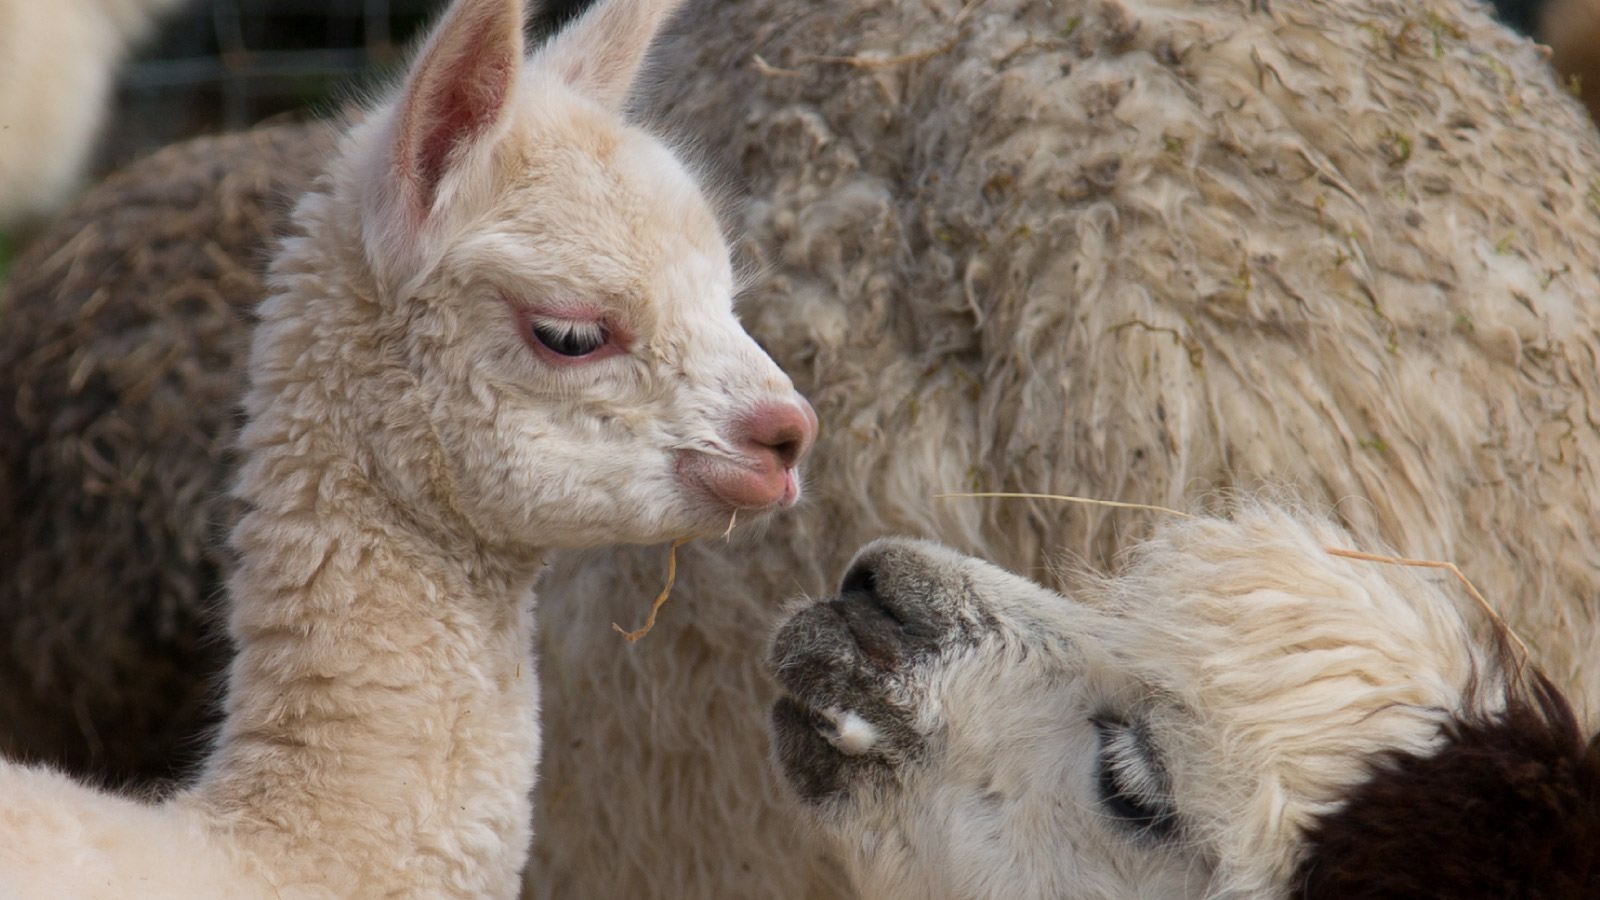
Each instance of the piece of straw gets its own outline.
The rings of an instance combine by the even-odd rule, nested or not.
[[[1462,584],[1477,603],[1506,634],[1513,640],[1524,655],[1529,653],[1528,647],[1454,562],[1386,556],[1339,548],[1324,548],[1330,555],[1356,560],[1403,566],[1442,569],[1450,571]]]
[[[965,36],[962,26],[966,18],[984,0],[970,0],[951,21],[950,26],[955,30],[952,36],[943,43],[921,50],[888,57],[836,56],[821,55],[809,57],[810,61],[816,62],[847,65],[858,69],[869,70],[893,67],[925,61],[953,50]],[[765,66],[765,60],[757,60]]]
[[[1529,654],[1528,646],[1516,633],[1455,563],[1446,561],[1393,557],[1342,548],[1323,547],[1325,552],[1338,557],[1382,564],[1447,570],[1454,574],[1474,600],[1500,629],[1511,638],[1525,656]],[[1162,512],[1186,518],[1195,518],[1192,514],[1161,506],[1052,494],[1016,492],[973,492],[969,493],[935,493],[934,498],[1011,498],[1056,500],[1105,507],[1139,509]]]
[[[691,534],[677,539],[670,545],[667,574],[665,585],[653,602],[645,625],[635,631],[625,631],[618,623],[613,623],[613,629],[631,643],[636,642],[648,634],[655,624],[658,612],[669,597],[675,581],[676,567],[676,552],[678,548],[704,534]],[[731,514],[729,524],[721,536],[728,541],[737,522],[737,509]]]
[[[1083,504],[1119,508],[1139,509],[1163,512],[1186,518],[1195,518],[1191,514],[1160,506],[1127,502],[1096,499],[1065,495],[1034,493],[1000,492],[980,492],[966,493],[937,493],[934,498],[1013,498],[1058,500]]]
[[[623,636],[629,643],[634,643],[646,636],[654,626],[659,610],[669,597],[675,580],[676,570],[676,552],[679,547],[694,539],[697,535],[689,535],[675,540],[670,546],[667,574],[665,585],[652,603],[646,623],[639,629],[629,632],[613,622],[613,629]]]

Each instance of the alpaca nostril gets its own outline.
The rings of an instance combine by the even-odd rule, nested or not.
[[[841,595],[828,603],[864,658],[879,670],[898,671],[918,652],[931,646],[930,642],[918,639],[880,594],[858,589]]]
[[[782,468],[789,469],[796,467],[809,451],[817,432],[817,419],[810,405],[804,398],[796,397],[794,402],[764,404],[741,420],[740,438],[749,444],[771,451]]]
[[[879,590],[878,574],[875,566],[869,561],[858,561],[847,572],[841,582],[839,592],[842,601],[848,601],[859,609],[859,614],[853,617],[857,619],[866,618],[889,625],[898,630],[906,626],[906,621]]]
[[[796,438],[769,446],[776,452],[780,462],[784,468],[793,468],[799,460],[801,454],[802,442]]]
[[[869,563],[859,562],[848,570],[841,583],[839,589],[840,594],[862,593],[877,596],[877,577],[875,569]]]
[[[937,565],[938,560],[914,544],[890,540],[865,547],[847,567],[839,583],[838,594],[823,604],[833,615],[833,623],[854,644],[860,659],[883,671],[895,671],[960,639],[965,632],[957,613],[955,596],[966,588],[962,575]]]

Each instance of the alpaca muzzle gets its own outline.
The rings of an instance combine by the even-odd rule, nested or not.
[[[807,803],[845,800],[859,784],[887,779],[925,753],[928,738],[915,728],[914,712],[905,702],[944,650],[972,640],[970,630],[949,599],[960,586],[943,582],[943,574],[913,543],[879,542],[860,553],[842,581],[839,594],[800,609],[777,631],[769,656],[769,668],[786,695],[777,701],[772,712],[775,757],[790,784]]]
[[[762,402],[740,416],[729,431],[729,443],[739,451],[737,456],[723,458],[689,450],[679,457],[676,467],[681,480],[731,511],[782,509],[793,506],[800,498],[799,466],[809,453],[819,431],[816,414],[806,399],[797,393],[787,400]]]

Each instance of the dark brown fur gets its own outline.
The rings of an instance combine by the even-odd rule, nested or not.
[[[1296,900],[1593,900],[1600,897],[1600,734],[1586,741],[1567,702],[1541,674],[1526,692],[1516,691],[1502,714],[1469,716],[1448,726],[1442,748],[1430,756],[1400,754],[1384,760],[1341,810],[1323,819],[1310,836],[1309,856],[1302,867]]]
[[[1600,122],[1600,0],[1550,0],[1537,6],[1537,39],[1551,48],[1553,65],[1588,108],[1592,117]]]
[[[114,783],[172,776],[199,753],[198,740],[212,714],[211,694],[229,650],[213,622],[219,573],[228,569],[222,537],[234,517],[224,493],[250,311],[262,296],[266,258],[295,198],[308,186],[331,149],[332,130],[320,125],[289,125],[173,146],[129,167],[88,194],[17,261],[0,309],[0,506],[11,511],[0,528],[0,635],[0,719],[14,730],[0,731],[0,754],[46,760]],[[75,537],[86,530],[108,538],[91,545]]]

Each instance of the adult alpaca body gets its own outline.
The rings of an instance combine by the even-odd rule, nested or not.
[[[324,180],[296,208],[296,233],[279,250],[251,350],[237,494],[247,508],[232,535],[240,563],[229,581],[234,656],[218,743],[193,783],[156,805],[92,790],[50,770],[0,763],[0,897],[204,898],[507,897],[516,895],[527,850],[539,737],[531,591],[547,549],[662,539],[721,528],[735,511],[759,512],[797,499],[794,468],[815,431],[807,406],[732,316],[732,270],[715,220],[688,174],[662,145],[617,114],[654,32],[676,3],[606,0],[524,65],[520,0],[458,0],[432,35],[398,99],[350,129]]]
[[[1031,575],[1062,551],[1109,563],[1143,520],[1028,501],[937,500],[952,488],[1039,490],[1184,507],[1213,487],[1291,482],[1312,502],[1335,506],[1355,532],[1414,556],[1460,561],[1586,714],[1600,698],[1580,663],[1600,655],[1596,432],[1588,414],[1600,396],[1593,254],[1600,232],[1588,188],[1600,169],[1600,140],[1536,51],[1466,0],[1193,3],[985,0],[957,21],[962,4],[898,0],[746,0],[698,5],[679,26],[661,112],[724,162],[746,197],[739,222],[744,248],[768,274],[740,303],[748,327],[816,403],[824,419],[811,503],[769,526],[759,549],[702,541],[682,548],[674,597],[648,640],[620,649],[610,623],[633,621],[661,583],[660,549],[555,559],[540,602],[546,748],[533,893],[556,897],[840,897],[825,847],[795,833],[793,811],[765,766],[770,688],[759,675],[758,645],[787,595],[825,593],[860,544],[887,533],[925,534]],[[0,340],[0,376],[19,397],[0,430],[14,519],[0,527],[0,556],[14,560],[0,605],[0,681],[12,747],[61,755],[92,771],[157,770],[177,744],[161,714],[204,682],[188,669],[140,691],[169,643],[192,634],[217,560],[206,540],[214,486],[225,483],[231,310],[254,303],[247,280],[205,270],[222,258],[246,270],[256,244],[218,240],[201,258],[139,216],[162,211],[156,191],[223,202],[290,173],[258,173],[296,139],[279,131],[176,148],[110,183],[17,265]],[[269,222],[271,207],[246,195],[239,205]],[[128,598],[102,610],[83,598]]]
[[[667,84],[664,112],[723,153],[750,193],[739,231],[769,276],[743,303],[746,323],[816,406],[822,422],[811,503],[771,527],[758,553],[733,553],[709,543],[684,548],[672,612],[637,653],[592,666],[616,607],[549,601],[542,659],[567,661],[545,695],[552,750],[539,809],[536,897],[844,897],[824,847],[806,848],[765,768],[766,736],[744,710],[770,688],[752,678],[748,636],[768,630],[780,597],[825,595],[857,548],[884,533],[928,536],[1017,572],[1045,579],[1063,554],[1109,569],[1149,520],[1045,501],[938,499],[946,491],[1038,491],[1191,508],[1214,491],[1277,484],[1337,513],[1363,544],[1460,564],[1521,635],[1592,734],[1600,712],[1600,415],[1600,205],[1600,140],[1582,107],[1555,82],[1542,55],[1471,2],[1094,0],[949,2],[838,0],[798,8],[781,0],[742,0],[695,21],[669,52],[675,71],[716,72],[716,82]],[[657,555],[618,549],[601,564],[558,563],[547,596],[622,596],[648,583]],[[594,715],[600,696],[616,713]]]
[[[1600,43],[1600,3],[1595,0],[1494,0],[1494,5],[1506,20],[1551,48],[1553,64],[1583,100],[1596,120],[1600,120],[1600,56],[1595,52]]]

